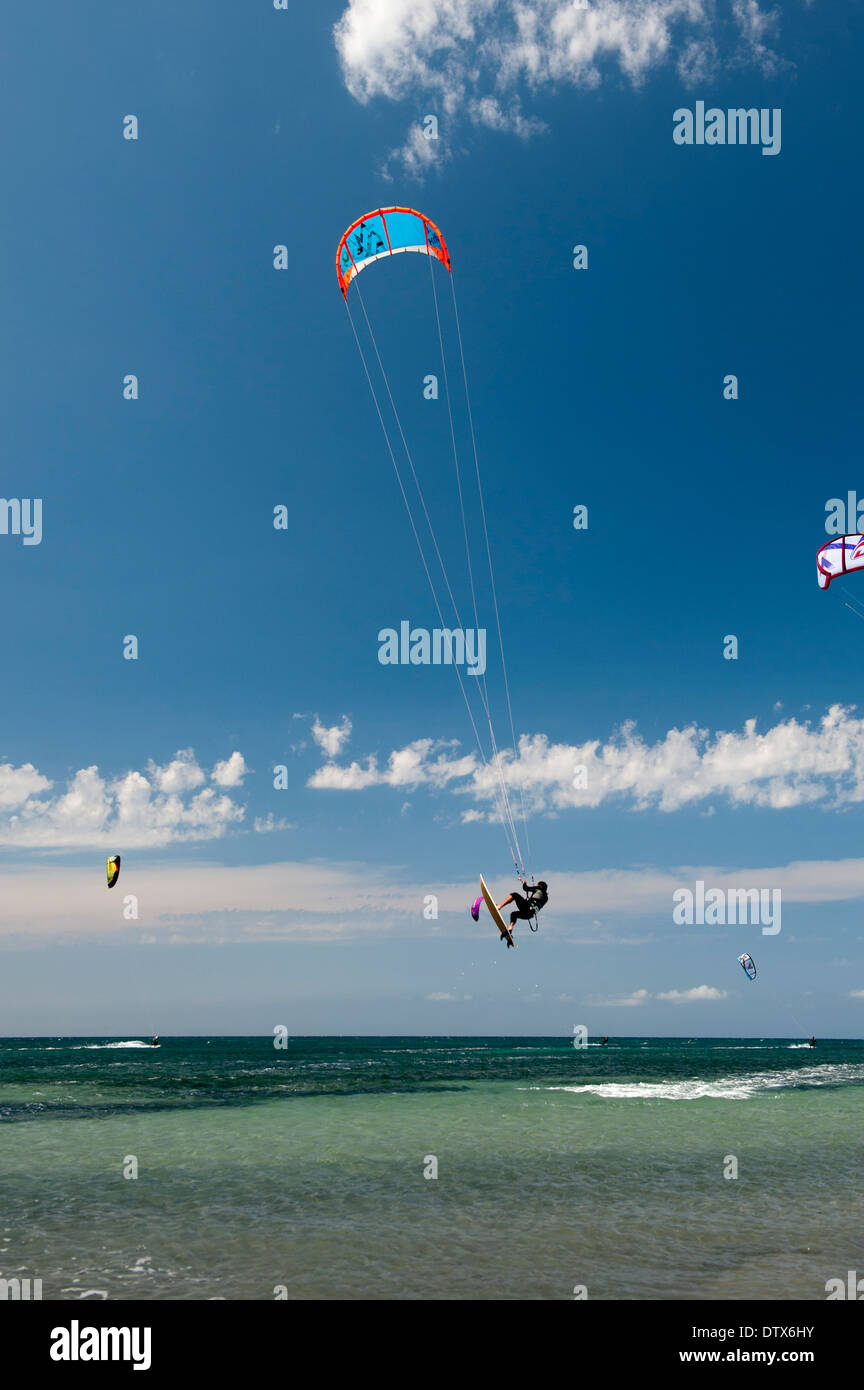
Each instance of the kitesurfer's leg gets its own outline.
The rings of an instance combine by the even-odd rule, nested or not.
[[[503,901],[497,905],[499,912],[506,906],[515,900],[514,895],[508,895]]]

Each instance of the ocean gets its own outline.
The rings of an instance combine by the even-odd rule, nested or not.
[[[824,1301],[826,1281],[864,1268],[864,1042],[820,1040],[815,1051],[796,1039],[615,1038],[577,1049],[568,1038],[296,1037],[277,1051],[272,1037],[166,1038],[158,1051],[132,1039],[0,1038],[0,1278],[41,1279],[42,1299],[327,1300],[807,1299]]]

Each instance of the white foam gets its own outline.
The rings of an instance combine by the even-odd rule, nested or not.
[[[620,1082],[560,1085],[547,1088],[553,1090],[594,1094],[607,1099],[650,1099],[673,1100],[728,1099],[733,1100],[748,1099],[764,1092],[806,1086],[816,1087],[864,1080],[864,1064],[824,1064],[775,1072],[755,1073],[748,1076],[720,1078],[714,1081],[686,1080],[663,1082]]]
[[[658,1083],[600,1083],[584,1085],[555,1086],[548,1089],[594,1094],[609,1099],[651,1099],[688,1100],[708,1098],[745,1099],[752,1093],[745,1081],[707,1082],[689,1080],[680,1082]]]

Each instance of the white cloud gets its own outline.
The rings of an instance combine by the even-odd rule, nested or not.
[[[456,1002],[464,1002],[472,1000],[472,995],[468,994],[464,994],[460,995],[446,992],[433,992],[426,996],[427,1000],[433,1001]]]
[[[588,1007],[638,1007],[647,1002],[650,996],[647,990],[641,989],[629,994],[604,998],[591,996],[585,1002]]]
[[[701,985],[684,991],[673,990],[659,993],[655,996],[657,1000],[679,1004],[684,1003],[725,999],[727,995],[726,991],[705,985]],[[638,1007],[649,1001],[652,997],[646,989],[639,989],[629,994],[602,998],[591,996],[584,1002],[591,1007]]]
[[[13,808],[24,804],[34,795],[49,788],[52,784],[50,780],[39,774],[33,765],[28,763],[16,769],[7,763],[0,765],[0,811]]]
[[[115,848],[160,847],[170,844],[219,838],[231,824],[243,819],[245,809],[226,795],[218,795],[214,788],[202,787],[207,778],[190,749],[179,751],[172,761],[162,766],[149,762],[146,773],[134,770],[112,780],[106,779],[95,765],[75,771],[62,792],[45,797],[54,784],[27,764],[18,769],[0,768],[0,845],[57,850],[81,847]],[[236,775],[238,755],[220,768],[232,767]]]
[[[360,104],[376,99],[423,101],[428,111],[453,124],[460,119],[525,137],[542,128],[540,120],[523,114],[523,102],[544,89],[562,86],[597,87],[614,65],[636,86],[654,70],[674,62],[681,80],[693,84],[711,79],[725,62],[736,67],[745,61],[770,74],[780,63],[765,41],[777,25],[777,11],[763,11],[755,0],[594,0],[583,10],[571,0],[350,0],[334,29],[334,39],[347,89]],[[401,149],[392,152],[408,173],[419,174],[453,145],[451,139],[426,140],[415,124]]]
[[[671,922],[674,891],[702,879],[707,887],[726,891],[758,885],[781,889],[783,904],[848,902],[864,900],[864,859],[791,862],[786,865],[754,865],[744,869],[700,865],[678,866],[674,868],[607,869],[578,873],[557,870],[554,865],[544,865],[542,871],[550,886],[549,924],[565,912],[577,922],[586,944],[629,944],[620,936],[610,933],[609,926],[598,927],[592,943],[585,929],[598,913],[619,923],[634,920],[643,926],[647,915]],[[649,938],[641,936],[627,939],[635,945]]]
[[[470,102],[468,108],[471,118],[475,124],[494,130],[510,132],[525,140],[548,129],[544,121],[537,118],[527,118],[523,116],[518,103],[512,100],[505,109],[496,97],[486,96]]]
[[[207,861],[163,862],[127,851],[124,843],[120,885],[110,893],[106,888],[104,858],[86,855],[86,865],[62,866],[41,860],[38,870],[0,866],[0,942],[12,943],[103,939],[108,945],[133,943],[186,944],[202,941],[215,944],[303,940],[334,941],[351,938],[425,935],[441,926],[423,917],[425,897],[431,891],[438,893],[442,911],[453,913],[453,932],[464,938],[464,913],[469,894],[468,886],[401,882],[391,866],[300,862],[230,865]],[[129,921],[122,917],[125,894],[134,894],[138,900],[139,919]]]
[[[834,808],[864,801],[864,721],[852,710],[835,705],[816,723],[789,718],[759,733],[756,719],[749,719],[740,730],[711,732],[695,725],[671,729],[653,744],[646,743],[629,722],[604,742],[596,739],[580,745],[553,743],[543,734],[521,736],[516,757],[508,749],[500,754],[510,791],[523,793],[528,813],[556,812],[570,808],[595,807],[612,800],[622,801],[634,810],[673,812],[723,797],[729,804],[777,810],[811,804]],[[493,769],[473,754],[457,755],[453,744],[422,738],[389,753],[383,766],[375,754],[344,767],[330,761],[308,780],[312,788],[360,791],[375,786],[447,788],[481,806],[489,819],[496,819],[497,784]],[[573,786],[578,767],[587,769],[586,785]],[[462,816],[465,820],[478,818],[474,809]]]
[[[477,894],[474,882],[404,881],[401,873],[386,865],[291,862],[227,865],[209,861],[161,862],[129,851],[124,840],[120,886],[111,893],[105,887],[104,858],[84,850],[84,864],[59,866],[41,857],[38,868],[0,866],[0,941],[103,940],[108,944],[150,940],[171,944],[205,940],[213,944],[291,940],[331,940],[452,935],[464,944],[466,907]],[[705,869],[602,871],[580,874],[545,866],[551,894],[546,934],[573,947],[641,946],[651,939],[621,925],[643,923],[647,913],[658,913],[671,925],[672,890],[701,876],[708,886],[768,883],[782,887],[784,903],[864,899],[864,859],[804,863],[734,872]],[[647,991],[641,990],[607,999],[593,997],[587,1002],[596,1007],[637,1007],[650,1000]],[[124,894],[138,896],[140,919],[129,922],[122,917]],[[438,895],[440,916],[433,924],[424,918],[424,904],[430,891]],[[598,910],[617,923],[599,928],[588,925]]]
[[[241,753],[234,751],[228,760],[216,763],[211,773],[211,780],[221,787],[238,787],[242,785],[244,777],[248,774],[249,770]]]
[[[728,996],[726,991],[705,985],[701,985],[684,991],[674,990],[658,993],[656,997],[658,1000],[676,1003],[685,1003],[703,1001],[723,1000]]]
[[[864,989],[857,990],[853,990],[849,991],[849,997],[853,998],[857,998],[864,999]]]
[[[400,787],[426,784],[441,788],[449,783],[469,776],[476,771],[477,761],[472,755],[458,757],[449,755],[445,750],[453,748],[454,743],[422,738],[390,753],[385,768],[380,768],[374,755],[369,756],[364,765],[354,761],[348,767],[341,767],[330,761],[310,777],[308,786],[334,790],[362,790],[372,786],[381,785]]]
[[[442,163],[448,156],[447,146],[441,147],[440,142],[427,139],[420,125],[410,128],[406,137],[402,144],[390,150],[382,169],[383,176],[389,180],[393,177],[393,166],[397,165],[397,171],[409,177],[419,178],[434,165]]]
[[[201,785],[205,780],[205,775],[195,759],[193,749],[179,750],[171,763],[161,767],[151,762],[147,768],[152,783],[161,791],[168,793],[181,793]]]
[[[268,833],[280,831],[292,830],[296,828],[295,824],[289,822],[283,818],[276,818],[272,812],[264,817],[256,817],[253,822],[253,830],[257,833]]]
[[[765,39],[777,30],[779,22],[779,12],[776,8],[769,11],[762,10],[757,0],[733,0],[733,15],[741,37],[745,57],[757,65],[767,75],[774,73],[783,65],[777,55],[766,44]]]
[[[330,727],[324,726],[316,715],[312,729],[312,734],[316,744],[331,758],[337,757],[349,740],[352,730],[352,724],[350,719],[343,715],[340,724]]]

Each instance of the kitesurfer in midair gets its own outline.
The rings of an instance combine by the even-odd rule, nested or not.
[[[529,887],[526,881],[522,879],[522,885],[526,896],[516,893],[509,894],[498,906],[499,911],[511,903],[515,904],[517,910],[510,913],[510,925],[511,935],[517,920],[532,920],[548,901],[548,887],[545,881],[538,881],[536,886]],[[478,897],[471,910],[471,915],[476,922],[479,917],[479,909],[483,897]]]

